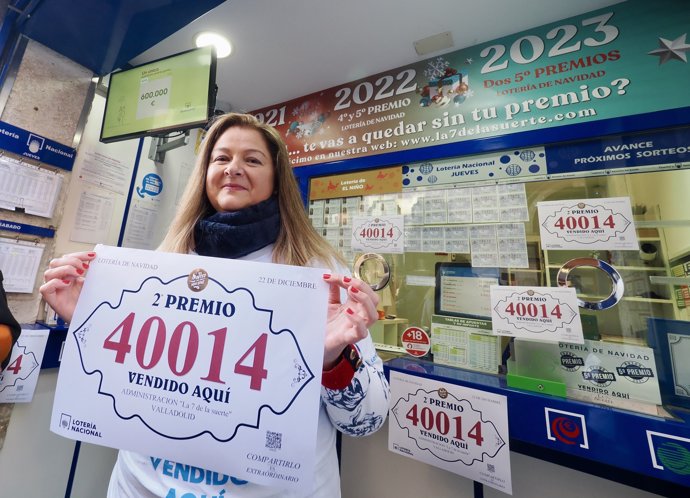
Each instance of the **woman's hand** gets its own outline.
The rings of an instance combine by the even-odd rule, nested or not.
[[[324,353],[323,370],[330,370],[337,362],[344,348],[349,344],[354,344],[368,335],[368,327],[379,319],[376,307],[380,299],[369,285],[358,279],[336,274],[324,274],[323,279],[329,283],[329,298]],[[341,303],[341,288],[347,289],[347,299],[345,303]]]
[[[61,317],[67,322],[71,321],[77,301],[82,289],[85,275],[90,263],[97,255],[93,252],[80,252],[68,254],[51,260],[48,268],[44,274],[44,283],[39,290],[43,298],[55,311]]]

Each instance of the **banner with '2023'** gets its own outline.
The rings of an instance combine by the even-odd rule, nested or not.
[[[676,0],[628,0],[608,7],[387,71],[255,111],[255,116],[278,128],[287,143],[293,167],[484,138],[592,122],[627,116],[688,107],[687,90],[681,82],[690,81],[690,65],[687,61],[690,3]],[[544,165],[538,160],[511,169],[511,175],[536,174]],[[608,133],[625,131],[620,123],[612,123]],[[493,174],[500,175],[511,163],[499,164]],[[467,20],[472,21],[472,12],[468,9]]]

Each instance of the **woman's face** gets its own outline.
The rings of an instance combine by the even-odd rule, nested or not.
[[[212,150],[206,178],[206,194],[211,204],[217,212],[227,212],[236,211],[251,206],[268,199],[273,194],[275,179],[273,160],[265,140],[261,133],[255,129],[234,126],[228,129],[219,137]]]

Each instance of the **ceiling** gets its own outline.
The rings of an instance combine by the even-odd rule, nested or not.
[[[218,61],[217,79],[219,108],[223,110],[255,110],[435,56],[469,47],[616,3],[621,0],[430,0],[413,2],[409,0],[161,0],[12,0],[14,10],[26,9],[31,15],[18,16],[23,24],[23,33],[101,75],[130,64],[137,65],[193,48],[193,35],[203,30],[217,31],[228,37],[235,48],[232,55]],[[421,56],[415,52],[413,42],[446,31],[452,32],[453,47]]]
[[[2,34],[9,22],[22,33],[89,69],[99,76],[107,74],[127,64],[129,60],[223,2],[222,0],[12,0],[0,33],[0,47],[2,47]]]
[[[228,0],[133,59],[131,64],[140,64],[192,48],[193,36],[203,30],[212,30],[226,35],[235,48],[230,57],[219,60],[217,73],[218,99],[223,110],[255,110],[445,53],[454,51],[620,2],[620,0],[439,0],[413,1],[407,0]],[[451,30],[454,43],[452,48],[421,56],[416,54],[413,41]]]

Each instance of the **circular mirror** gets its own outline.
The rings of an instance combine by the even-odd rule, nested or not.
[[[559,270],[557,277],[557,285],[560,287],[569,287],[569,283],[568,279],[572,270],[584,267],[592,267],[602,271],[610,279],[611,285],[611,289],[610,294],[606,298],[599,300],[588,300],[577,298],[579,307],[595,311],[608,309],[616,305],[620,300],[624,293],[624,283],[618,271],[606,262],[595,258],[576,258],[566,262]]]
[[[374,253],[365,253],[356,260],[353,271],[355,277],[365,282],[375,291],[381,290],[389,284],[390,278],[390,268],[388,263],[381,255]]]

